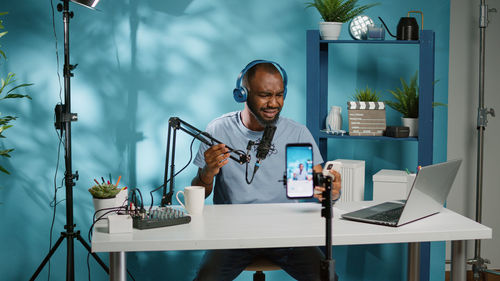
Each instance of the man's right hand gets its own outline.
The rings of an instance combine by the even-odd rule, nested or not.
[[[204,177],[210,177],[212,178],[219,173],[221,167],[222,167],[228,163],[230,155],[228,152],[228,148],[226,148],[225,144],[218,144],[211,147],[204,152],[204,156],[206,164],[203,169]]]

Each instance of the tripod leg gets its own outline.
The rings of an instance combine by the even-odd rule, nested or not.
[[[57,249],[62,242],[63,240],[66,236],[65,234],[61,234],[61,235],[54,245],[45,258],[39,266],[36,271],[30,279],[30,281],[34,281],[45,265],[50,259],[51,257]]]
[[[79,233],[78,232],[76,236],[77,238],[87,250],[101,266],[106,272],[108,275],[109,273],[109,269],[107,266],[100,258],[97,254],[92,252],[91,249],[91,248],[85,240],[83,240],[83,239]]]

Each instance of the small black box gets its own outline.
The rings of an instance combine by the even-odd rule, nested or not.
[[[385,135],[389,137],[401,138],[405,138],[409,137],[409,127],[399,126],[387,126]]]

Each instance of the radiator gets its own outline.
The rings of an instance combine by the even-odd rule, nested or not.
[[[364,193],[365,171],[365,161],[361,160],[339,159],[334,160],[342,163],[341,172],[340,170],[342,184],[341,195],[339,202],[364,201]]]

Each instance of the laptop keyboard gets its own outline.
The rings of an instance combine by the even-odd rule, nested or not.
[[[397,208],[378,213],[368,217],[366,218],[372,220],[390,222],[394,222],[394,223],[398,221],[401,215],[404,206],[402,206]]]

